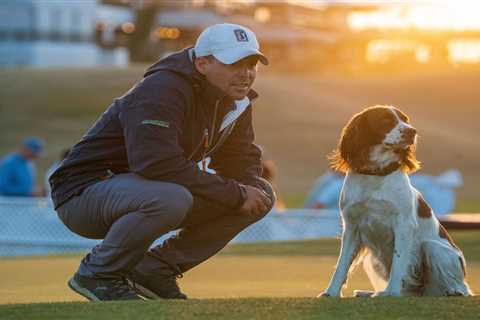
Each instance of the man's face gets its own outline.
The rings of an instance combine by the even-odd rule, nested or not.
[[[26,147],[22,146],[20,149],[20,152],[24,159],[29,160],[34,160],[38,158],[39,156],[39,154],[38,153],[34,153],[33,151]]]
[[[258,57],[254,56],[250,56],[242,59],[232,64],[224,64],[212,56],[207,57],[198,57],[195,62],[198,71],[206,77],[207,81],[221,89],[228,97],[237,100],[243,99],[247,94],[253,84],[256,77],[257,69]]]

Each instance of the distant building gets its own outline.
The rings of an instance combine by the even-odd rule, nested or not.
[[[108,52],[99,48],[95,44],[96,13],[99,5],[96,0],[43,1],[33,0],[2,0],[0,7],[0,66],[26,66],[39,67],[62,66],[91,66],[101,64],[125,65],[128,61],[128,55],[125,49]]]
[[[241,24],[254,30],[260,42],[263,51],[269,58],[273,65],[284,65],[297,66],[309,60],[311,54],[317,59],[327,51],[318,52],[310,49],[332,47],[336,40],[334,33],[285,24],[278,20],[270,23],[263,23],[259,21],[252,15],[240,14],[233,12],[225,13],[213,8],[190,7],[186,8],[162,7],[159,11],[153,24],[150,37],[150,45],[153,52],[152,56],[161,56],[193,44],[202,30],[211,25],[225,22]]]

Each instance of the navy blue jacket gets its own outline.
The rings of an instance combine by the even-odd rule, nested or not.
[[[186,49],[157,62],[148,69],[143,79],[124,95],[116,99],[76,145],[72,149],[68,156],[50,178],[53,199],[56,209],[72,197],[79,194],[90,185],[119,173],[133,172],[148,179],[176,183],[185,187],[195,196],[219,203],[233,209],[238,208],[245,202],[245,190],[242,184],[248,184],[261,174],[261,151],[254,143],[254,133],[252,123],[252,108],[250,104],[240,116],[224,130],[219,131],[224,116],[235,108],[235,102],[227,98],[221,90],[207,82],[204,77],[195,70],[191,55],[191,49]],[[211,157],[210,167],[216,170],[217,174],[203,173],[196,163],[206,156]],[[257,97],[253,89],[249,94],[250,101]]]

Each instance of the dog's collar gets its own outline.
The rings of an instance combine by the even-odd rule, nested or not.
[[[357,173],[365,175],[386,176],[399,169],[401,165],[399,162],[394,162],[383,168],[379,169],[362,169],[356,170],[356,174]]]

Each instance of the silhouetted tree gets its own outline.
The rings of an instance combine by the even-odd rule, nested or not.
[[[159,4],[155,1],[142,1],[137,5],[135,7],[135,31],[130,38],[128,43],[128,47],[130,54],[130,60],[133,62],[144,62],[152,60],[152,58],[149,52],[149,38],[153,25],[154,27],[155,18],[159,10]]]

